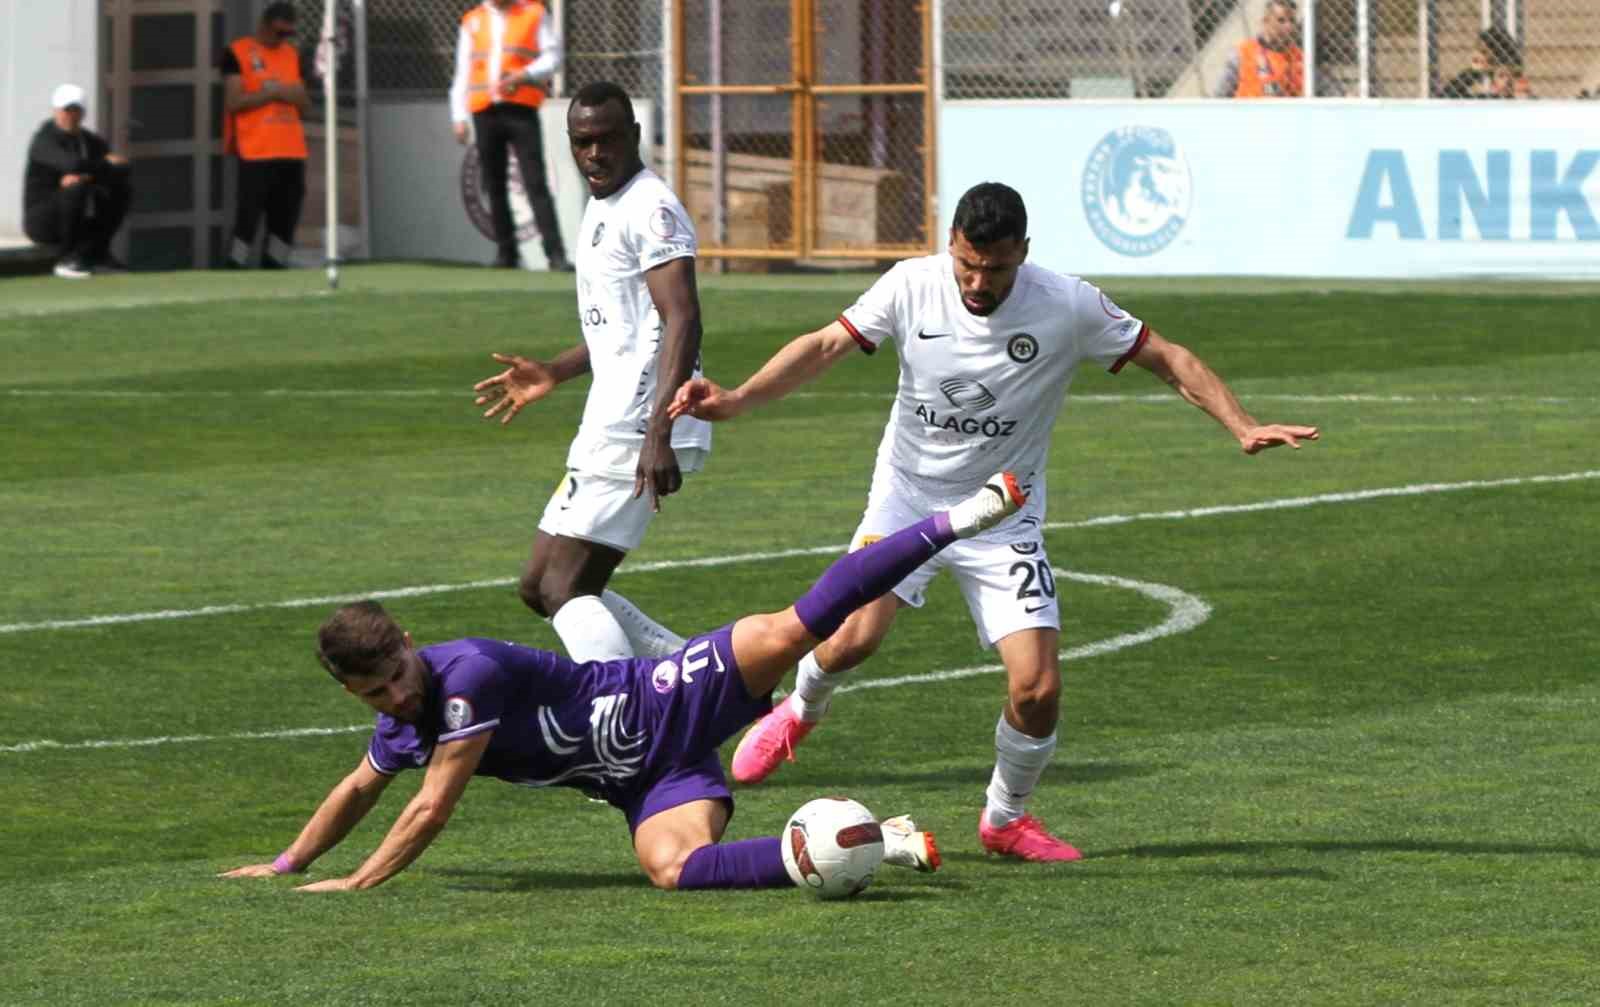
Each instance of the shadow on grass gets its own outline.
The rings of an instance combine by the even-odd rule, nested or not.
[[[784,785],[815,787],[819,781],[836,790],[857,786],[933,785],[938,786],[975,786],[981,789],[987,785],[992,773],[992,763],[924,771],[910,771],[901,764],[866,763],[842,766],[836,763],[818,764],[812,773],[800,768],[785,773],[780,782]],[[1182,767],[1174,762],[1168,764],[1098,762],[1050,766],[1043,780],[1043,784],[1073,786],[1153,776]]]
[[[1216,842],[1142,845],[1098,851],[1086,855],[1094,860],[1116,857],[1173,858],[1232,855],[1260,855],[1292,850],[1314,853],[1359,853],[1372,852],[1435,853],[1459,855],[1542,855],[1573,856],[1588,859],[1600,858],[1600,848],[1576,845],[1541,845],[1521,843],[1419,840],[1369,840],[1363,841],[1291,840]]]
[[[652,887],[643,874],[638,872],[615,873],[555,871],[521,871],[457,868],[446,868],[432,872],[445,878],[450,889],[458,891],[515,893],[543,890],[577,890],[607,888],[638,888],[644,890]],[[901,888],[880,879],[859,900],[878,902],[903,902],[933,897],[936,893],[925,888]],[[787,893],[792,889],[780,888],[771,891]]]

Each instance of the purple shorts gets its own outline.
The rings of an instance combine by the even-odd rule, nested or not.
[[[691,638],[679,652],[658,661],[638,660],[639,681],[634,691],[645,707],[651,742],[641,783],[615,802],[624,811],[631,832],[652,815],[693,801],[713,799],[733,803],[718,753],[719,746],[772,709],[771,694],[750,696],[733,658],[731,625]]]

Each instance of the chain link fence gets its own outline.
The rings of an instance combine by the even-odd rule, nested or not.
[[[1232,97],[1242,43],[1257,38],[1305,63],[1304,76],[1291,93],[1374,98],[1588,98],[1600,94],[1600,4],[1593,0],[1302,0],[1297,4],[1265,0],[944,0],[942,85],[947,99]],[[1254,48],[1245,54],[1244,73],[1250,71]]]

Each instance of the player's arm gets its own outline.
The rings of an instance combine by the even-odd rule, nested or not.
[[[377,850],[349,877],[327,880],[300,887],[298,891],[330,891],[363,889],[377,886],[398,873],[418,857],[442,831],[483,756],[493,732],[486,731],[458,740],[440,744],[435,748],[422,786],[397,819]]]
[[[661,320],[662,337],[657,359],[659,370],[657,392],[636,474],[635,497],[649,488],[653,505],[659,508],[659,498],[681,489],[682,477],[670,442],[674,417],[668,412],[676,390],[692,378],[695,366],[700,357],[703,332],[695,278],[695,258],[680,257],[646,271],[644,275],[647,288]]]
[[[490,406],[483,414],[485,419],[500,415],[502,424],[508,423],[526,406],[544,397],[560,384],[588,373],[590,369],[590,354],[586,343],[581,342],[549,361],[537,361],[515,355],[492,353],[493,360],[508,366],[505,370],[473,385],[478,394],[474,404]]]
[[[1132,362],[1154,374],[1169,385],[1182,397],[1214,418],[1236,438],[1245,454],[1254,454],[1266,448],[1284,444],[1298,449],[1300,439],[1315,440],[1320,436],[1318,429],[1312,426],[1261,424],[1245,410],[1223,380],[1191,351],[1179,344],[1165,340],[1152,329],[1143,345],[1131,358]]]
[[[686,414],[709,420],[729,419],[769,402],[784,397],[824,373],[839,360],[857,350],[860,344],[841,320],[836,320],[826,327],[796,338],[782,348],[757,372],[735,389],[726,390],[706,379],[696,379],[679,386],[668,411],[672,418]]]
[[[248,865],[223,873],[221,877],[257,877],[300,872],[318,857],[339,843],[349,832],[376,804],[392,778],[375,770],[364,756],[361,763],[332,789],[303,828],[295,841],[273,862]]]

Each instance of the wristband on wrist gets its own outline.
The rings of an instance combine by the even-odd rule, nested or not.
[[[289,854],[286,850],[278,856],[272,863],[272,869],[274,873],[280,875],[284,874],[299,873],[302,869]]]

